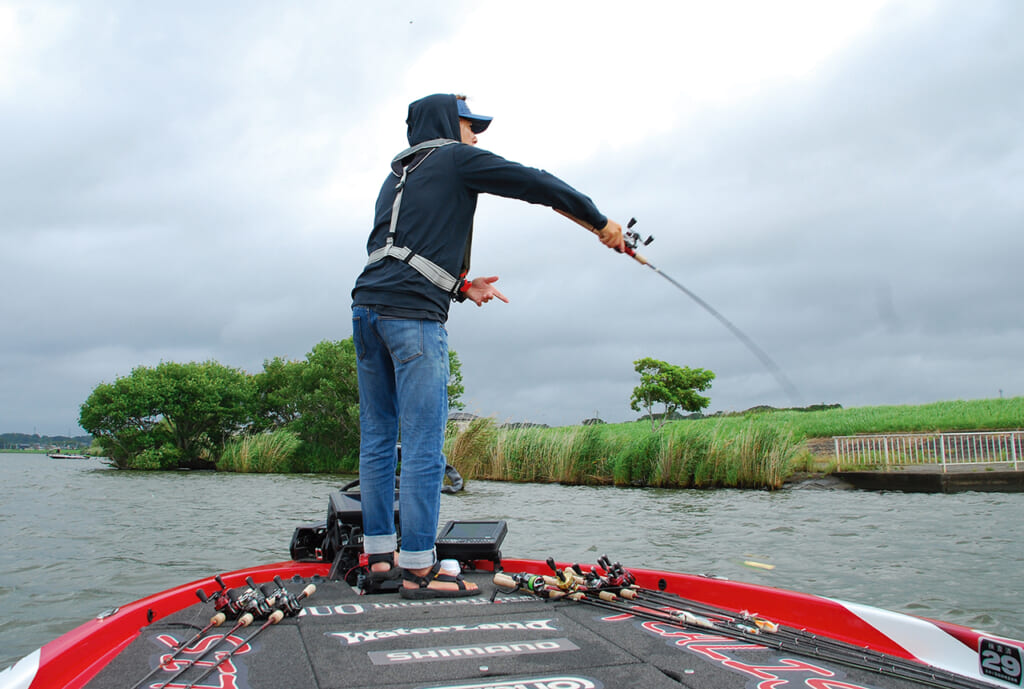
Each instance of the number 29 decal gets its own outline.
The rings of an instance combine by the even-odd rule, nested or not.
[[[982,637],[979,642],[979,654],[980,670],[982,674],[1020,686],[1022,682],[1022,656],[1020,648],[1006,643]]]

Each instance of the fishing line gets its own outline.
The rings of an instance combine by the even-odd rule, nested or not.
[[[654,265],[650,261],[635,250],[640,240],[640,235],[632,229],[637,222],[635,218],[631,218],[624,233],[625,245],[625,253],[643,265],[647,266],[688,296],[723,325],[752,352],[772,375],[787,394],[794,405],[799,404],[799,393],[780,368],[754,341],[709,304],[692,291]],[[575,221],[594,233],[600,235],[598,230],[568,214],[558,211],[563,215]],[[652,235],[642,242],[645,247],[653,241]]]
[[[693,292],[649,262],[645,258],[642,262],[683,292],[720,322],[750,350],[772,374],[780,385],[785,391],[794,405],[798,404],[799,394],[795,387],[784,374],[775,362],[749,337],[739,329],[719,312]],[[639,260],[643,257],[633,256]]]

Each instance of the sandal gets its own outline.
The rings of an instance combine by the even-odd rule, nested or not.
[[[366,583],[370,585],[378,585],[387,581],[397,580],[400,576],[401,572],[400,568],[395,567],[394,552],[386,552],[388,553],[372,554],[368,555]],[[390,566],[389,570],[379,571],[372,570],[372,564],[387,562]]]
[[[481,594],[480,588],[468,589],[462,575],[453,575],[441,572],[440,563],[435,562],[428,573],[423,576],[416,575],[406,569],[402,569],[402,581],[417,584],[418,588],[411,588],[401,585],[400,594],[402,598],[419,600],[435,598],[452,598],[473,596]],[[458,584],[458,589],[445,589],[431,588],[430,584],[435,581],[453,583]]]

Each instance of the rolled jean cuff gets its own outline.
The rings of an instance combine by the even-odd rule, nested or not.
[[[391,553],[396,550],[397,542],[396,534],[385,534],[387,535],[364,536],[363,543],[363,549],[366,554],[378,554]]]
[[[399,552],[398,566],[404,569],[420,569],[430,567],[433,565],[436,559],[434,549],[424,551],[407,551],[403,550]]]

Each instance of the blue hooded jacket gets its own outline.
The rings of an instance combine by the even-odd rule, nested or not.
[[[469,248],[478,193],[488,193],[548,206],[563,211],[596,227],[603,227],[607,220],[589,198],[548,172],[515,163],[475,146],[457,143],[435,149],[409,173],[403,193],[394,243],[436,263],[453,276],[460,276]],[[352,293],[353,305],[371,307],[383,315],[446,322],[452,297],[402,261],[389,257],[366,266],[357,280]],[[412,146],[435,139],[461,140],[457,101],[452,94],[436,94],[411,103],[408,112],[408,142]],[[383,246],[390,228],[392,208],[399,176],[391,172],[381,188],[375,206],[374,226],[367,243],[367,254]]]

